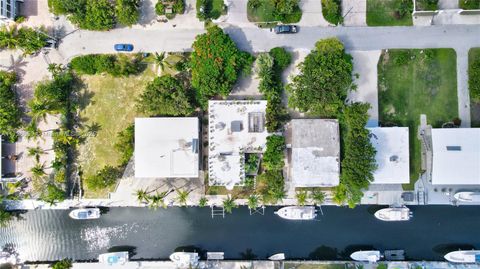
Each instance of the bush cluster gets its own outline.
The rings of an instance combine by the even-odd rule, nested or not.
[[[109,166],[105,166],[104,168],[98,171],[95,175],[87,177],[86,180],[86,185],[87,185],[89,189],[96,190],[107,188],[113,186],[116,182],[118,178],[122,175],[122,170],[117,167]]]
[[[459,6],[461,9],[468,10],[480,9],[480,0],[459,0]]]
[[[92,75],[96,74],[107,73],[115,77],[123,76],[127,76],[137,74],[142,70],[142,64],[139,54],[132,58],[131,56],[120,54],[118,55],[92,54],[91,55],[79,56],[72,59],[70,63],[71,68],[79,74],[85,74]]]
[[[21,125],[21,112],[19,107],[14,89],[14,85],[16,81],[16,74],[13,72],[0,71],[0,134],[12,142],[16,141],[18,136],[17,131]]]
[[[321,0],[322,8],[322,13],[325,20],[332,24],[337,25],[342,23],[343,21],[341,4],[341,0]]]
[[[257,177],[258,185],[258,191],[261,196],[264,203],[271,203],[273,204],[284,198],[285,198],[284,181],[283,175],[284,161],[285,140],[283,136],[276,135],[267,136],[266,150],[263,156],[262,164],[264,172]]]
[[[0,49],[18,49],[22,50],[26,54],[33,54],[37,52],[47,45],[48,36],[45,34],[43,29],[35,29],[26,27],[22,27],[18,29],[14,26],[6,27],[4,26],[0,28]]]
[[[470,98],[472,98],[472,100],[476,102],[480,102],[480,56],[477,57],[470,60],[468,72],[469,76],[468,85],[469,83]]]
[[[249,0],[247,4],[249,9],[259,9],[270,10],[273,6],[273,17],[275,21],[280,21],[283,23],[295,23],[300,21],[302,14],[302,12],[299,6],[299,0]]]
[[[132,124],[122,131],[117,134],[117,141],[114,146],[117,151],[121,154],[121,158],[120,162],[122,166],[126,166],[130,160],[133,155],[134,149],[134,137],[135,139],[134,132],[134,125]]]
[[[416,0],[416,8],[417,10],[428,11],[433,11],[438,10],[438,0]]]
[[[185,5],[184,0],[179,0],[169,1],[170,4],[172,9],[172,13],[167,15],[165,11],[167,7],[167,3],[166,5],[163,0],[159,0],[155,6],[155,11],[157,15],[166,15],[168,19],[172,19],[174,18],[176,14],[183,14],[185,11]]]

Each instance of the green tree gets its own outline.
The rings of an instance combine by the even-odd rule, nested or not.
[[[58,261],[57,261],[50,266],[48,266],[52,268],[53,269],[68,269],[72,268],[72,261],[69,259],[63,259]]]
[[[224,199],[222,203],[224,209],[226,213],[231,214],[234,208],[237,208],[238,206],[235,201],[235,198],[230,195],[228,195],[227,198]]]
[[[34,29],[26,27],[23,27],[18,30],[18,37],[17,35],[18,43],[18,48],[22,50],[26,54],[32,54],[40,50],[47,45],[48,36],[43,32],[43,29]]]
[[[476,56],[478,57],[471,57],[471,58],[468,71],[469,75],[468,82],[470,94],[470,98],[476,102],[480,102],[480,56]]]
[[[115,24],[115,9],[113,4],[108,0],[87,0],[86,5],[86,11],[84,21],[80,21],[80,26],[85,29],[90,30],[99,30],[103,31],[108,30],[114,28]]]
[[[322,6],[322,13],[324,18],[330,23],[336,25],[342,23],[343,19],[341,12],[341,0],[321,0]]]
[[[203,197],[200,198],[198,204],[200,207],[204,207],[208,205],[208,200],[207,198],[203,196]]]
[[[5,227],[10,222],[12,218],[12,214],[9,212],[5,210],[5,206],[3,204],[3,200],[4,198],[1,194],[0,197],[0,227]]]
[[[260,197],[258,195],[254,194],[253,194],[249,196],[247,201],[247,205],[249,209],[255,209],[259,207],[260,205]]]
[[[226,96],[229,94],[234,84],[237,80],[239,73],[248,69],[253,61],[253,57],[248,53],[240,51],[230,37],[221,30],[218,26],[214,26],[207,29],[207,33],[197,36],[193,46],[193,50],[190,61],[192,78],[192,85],[197,91],[197,96],[200,103],[205,108],[209,98],[217,95]]]
[[[134,149],[134,126],[133,124],[132,124],[125,129],[117,134],[117,141],[114,145],[114,147],[121,155],[121,165],[125,165],[129,162],[133,155]]]
[[[326,197],[325,192],[324,192],[320,190],[315,188],[311,193],[310,197],[314,202],[315,204],[320,205],[324,203]]]
[[[54,184],[53,183],[49,183],[46,188],[44,192],[41,194],[40,199],[52,205],[56,204],[57,202],[61,202],[65,200],[65,198],[66,192],[61,189]]]
[[[26,138],[30,140],[33,139],[35,139],[41,136],[42,135],[42,131],[38,129],[37,124],[38,123],[34,120],[32,120],[25,128],[26,133],[27,131]]]
[[[258,74],[259,78],[264,79],[270,78],[273,76],[273,72],[274,58],[268,53],[260,53],[257,57],[255,61],[255,65],[254,68],[256,73]]]
[[[176,190],[177,194],[177,201],[180,205],[185,206],[187,205],[188,197],[191,191],[178,189]]]
[[[0,29],[0,48],[14,49],[17,48],[19,41],[17,37],[17,26],[13,25],[8,27],[3,25]]]
[[[157,74],[164,71],[166,67],[170,67],[169,63],[166,60],[167,56],[165,52],[160,52],[162,53],[155,52],[153,56],[153,59],[155,64],[157,68]]]
[[[156,210],[157,209],[160,207],[166,208],[167,206],[166,202],[165,204],[165,199],[168,195],[171,192],[166,191],[165,192],[159,193],[157,193],[153,195],[148,196],[149,203],[149,207],[152,209]]]
[[[340,184],[334,189],[334,201],[340,204],[347,203],[351,208],[360,202],[363,195],[363,189],[366,189],[373,180],[373,173],[377,167],[375,159],[376,151],[371,144],[369,136],[369,132],[365,127],[369,117],[367,112],[371,105],[364,103],[355,103],[345,107],[340,121],[342,130],[342,142],[344,149],[344,155],[341,162],[341,167]]]
[[[290,52],[286,51],[283,47],[275,47],[270,50],[269,53],[274,59],[274,68],[276,72],[280,72],[282,71],[290,65],[292,60],[292,56]]]
[[[257,178],[257,188],[258,192],[262,197],[262,202],[267,203],[275,204],[280,201],[286,197],[286,193],[284,189],[284,179],[281,170],[268,170],[260,174]]]
[[[98,171],[95,175],[87,177],[85,181],[89,189],[96,190],[97,190],[109,187],[113,185],[117,182],[117,179],[121,177],[121,172],[118,168],[106,165],[103,169],[102,169]]]
[[[32,177],[35,179],[39,179],[45,176],[46,176],[45,169],[45,168],[44,164],[36,163],[30,170],[31,174],[32,172]]]
[[[192,114],[194,109],[190,101],[189,93],[186,88],[182,83],[182,82],[169,75],[163,75],[165,76],[158,77],[148,84],[145,90],[141,95],[137,103],[137,107],[139,111],[152,116],[186,116]]]
[[[27,148],[27,155],[30,157],[34,157],[37,162],[39,162],[40,156],[43,154],[45,154],[45,151],[41,148],[38,146],[34,147],[31,147]]]
[[[149,198],[148,193],[147,191],[143,189],[138,189],[140,190],[136,190],[135,194],[137,198],[137,201],[141,203],[147,203],[149,202]]]
[[[128,26],[130,26],[137,23],[139,16],[139,0],[116,0],[116,9],[115,7],[117,21],[122,24]]]
[[[265,152],[263,156],[263,165],[266,170],[282,170],[284,166],[284,160],[285,140],[283,136],[275,135],[271,135],[267,137],[266,148]]]
[[[331,38],[322,40],[316,43],[315,49],[305,58],[304,62],[299,65],[300,73],[294,77],[292,83],[288,85],[287,89],[289,92],[289,105],[293,108],[299,109],[302,112],[328,117],[336,116],[339,111],[343,106],[348,92],[352,85],[352,57],[346,53],[343,45],[337,38]]]
[[[4,135],[9,141],[14,142],[17,137],[17,131],[21,124],[21,113],[16,97],[14,90],[14,85],[16,81],[16,76],[14,72],[10,72],[0,71],[0,134]]]
[[[305,191],[297,191],[296,194],[297,204],[301,206],[304,206],[307,202],[308,197],[308,193]]]

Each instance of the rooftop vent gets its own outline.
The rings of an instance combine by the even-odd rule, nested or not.
[[[393,155],[389,158],[390,162],[397,162],[399,158],[397,155]]]
[[[231,124],[231,131],[234,132],[241,132],[243,128],[243,124],[242,121],[232,121]]]
[[[446,146],[447,151],[461,151],[461,146]]]

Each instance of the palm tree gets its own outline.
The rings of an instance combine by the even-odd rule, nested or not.
[[[150,202],[149,207],[156,210],[157,209],[161,206],[161,207],[166,208],[167,206],[164,199],[172,192],[170,191],[171,190],[163,192],[154,194],[155,195],[148,195],[147,197],[149,201]]]
[[[226,213],[232,213],[233,209],[233,208],[237,208],[238,206],[235,202],[235,198],[231,197],[233,196],[228,195],[223,201],[223,207]]]
[[[148,203],[149,201],[149,196],[147,191],[143,189],[139,189],[138,191],[137,189],[135,193],[137,197],[137,200],[141,203]]]
[[[92,136],[96,136],[97,134],[101,129],[101,125],[99,123],[93,122],[93,123],[85,125],[86,130],[85,133],[87,134],[91,134]]]
[[[176,190],[177,194],[177,200],[180,205],[185,205],[186,207],[189,194],[192,191],[186,191],[178,189]]]
[[[28,140],[35,139],[41,136],[42,132],[42,131],[38,129],[36,121],[32,120],[25,128],[26,133],[27,131],[26,137]]]
[[[40,119],[44,121],[46,120],[46,117],[47,115],[50,111],[47,105],[44,103],[33,100],[30,103],[29,101],[29,106],[31,110],[30,113],[29,113],[32,118],[32,121],[37,121]]]
[[[255,194],[253,194],[248,197],[248,199],[247,204],[249,209],[254,209],[258,208],[260,203],[259,202],[259,196]]]
[[[199,200],[198,204],[200,207],[204,207],[207,206],[208,202],[208,199],[205,197],[201,197]]]
[[[162,73],[166,67],[170,67],[170,64],[166,61],[167,55],[163,52],[159,53],[155,52],[154,55],[154,61],[157,67],[157,74],[158,76],[160,70]]]
[[[296,192],[296,197],[298,205],[303,206],[307,203],[307,192],[305,191],[298,191],[300,192]]]
[[[27,154],[31,157],[35,157],[35,159],[37,162],[38,164],[40,157],[40,155],[45,154],[45,151],[42,149],[37,145],[36,147],[31,147],[27,148],[28,150]]]
[[[44,168],[45,170],[44,164],[36,163],[34,167],[31,168],[30,172],[32,173],[32,177],[37,178],[35,179],[39,179],[47,174],[45,173]]]
[[[2,27],[0,30],[0,47],[5,48],[11,49],[15,49],[18,46],[17,29],[15,25],[11,25],[10,27]]]
[[[62,144],[69,145],[73,145],[78,143],[79,142],[78,138],[71,135],[70,135],[68,131],[63,131],[64,130],[54,133],[55,138]]]
[[[325,192],[324,192],[320,190],[314,189],[311,194],[310,198],[313,200],[315,204],[320,205],[324,203],[326,195]]]

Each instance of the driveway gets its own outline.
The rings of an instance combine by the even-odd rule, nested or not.
[[[366,0],[342,0],[342,15],[344,18],[343,26],[367,26],[366,21],[366,11],[367,7]]]
[[[300,7],[302,11],[302,17],[298,25],[305,26],[327,26],[331,25],[324,19],[322,12],[322,9],[321,0],[302,0],[300,3]]]

